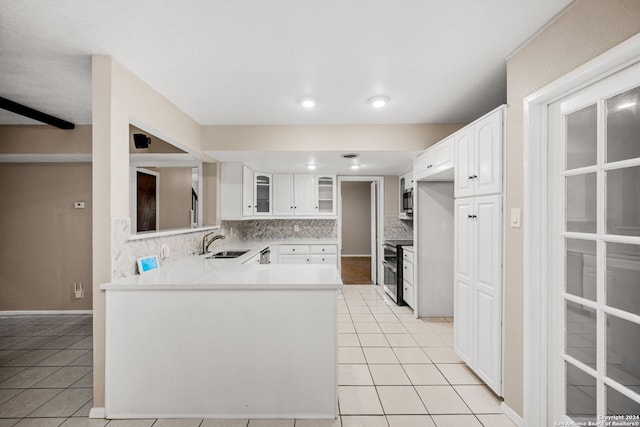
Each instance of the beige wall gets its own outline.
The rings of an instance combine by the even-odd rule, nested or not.
[[[341,183],[342,207],[342,255],[371,255],[371,182],[351,182],[347,181]]]
[[[0,248],[0,310],[90,310],[92,306],[91,239],[92,206],[91,199],[91,165],[87,163],[55,164],[0,164],[0,191],[1,197],[0,234],[2,241]],[[85,290],[84,299],[75,299],[73,293],[73,282],[82,282]],[[74,201],[85,201],[85,209],[74,209]]]
[[[420,151],[434,144],[464,126],[460,124],[409,124],[405,125],[344,125],[322,126],[202,126],[202,150],[207,151],[221,150],[242,151],[254,150],[259,151],[335,151],[347,150],[360,151]]]
[[[90,154],[92,149],[91,142],[91,125],[85,125],[76,126],[75,130],[62,130],[46,125],[2,125],[0,128],[0,153],[9,154]]]
[[[508,126],[507,131],[507,197],[506,202],[507,214],[512,207],[523,207],[523,98],[630,37],[640,32],[640,0],[577,0],[551,24],[508,60],[507,65]],[[523,401],[523,311],[523,229],[508,228],[506,239],[506,277],[505,324],[506,342],[504,380],[506,404],[522,415]],[[523,218],[523,225],[526,226],[527,218]]]
[[[93,273],[94,295],[93,301],[94,315],[93,331],[94,335],[94,406],[103,408],[105,379],[104,375],[105,301],[104,292],[97,289],[101,284],[111,281],[112,275],[112,219],[129,218],[129,125],[131,120],[146,130],[183,150],[196,153],[200,153],[200,126],[192,119],[145,83],[107,56],[97,56],[92,57],[92,92],[93,208]]]
[[[384,216],[393,216],[397,217],[399,214],[399,176],[384,176]]]

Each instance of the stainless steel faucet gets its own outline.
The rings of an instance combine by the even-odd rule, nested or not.
[[[202,244],[202,250],[200,254],[201,255],[207,253],[209,248],[211,244],[217,240],[222,239],[226,238],[225,237],[224,235],[216,235],[211,238],[211,239],[207,240],[208,237],[215,233],[215,231],[204,235],[203,237]]]

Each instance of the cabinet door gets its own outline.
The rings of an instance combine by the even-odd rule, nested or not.
[[[453,168],[454,155],[453,151],[454,145],[454,138],[450,138],[439,143],[438,142],[438,147],[434,147],[433,152],[431,156],[432,160],[428,171],[428,175],[435,175],[445,170]]]
[[[316,192],[317,199],[316,210],[317,215],[336,215],[336,175],[316,175],[317,194]]]
[[[278,264],[311,264],[311,255],[279,255],[278,260]]]
[[[316,211],[315,180],[315,176],[311,174],[296,174],[294,180],[294,203],[295,215],[300,215],[307,216],[314,215]]]
[[[427,176],[428,172],[428,167],[430,159],[429,151],[425,151],[419,155],[414,159],[413,178],[415,180],[419,180]]]
[[[483,119],[473,126],[475,143],[474,151],[475,161],[474,160],[473,176],[474,194],[478,195],[493,194],[500,193],[502,189],[502,143],[503,141],[502,110],[499,110]]]
[[[474,147],[473,140],[473,132],[471,128],[465,128],[455,134],[455,147],[454,151],[455,155],[455,180],[454,187],[455,197],[465,197],[472,196],[474,191],[473,164]]]
[[[501,195],[493,195],[474,198],[474,251],[477,260],[474,267],[474,304],[476,308],[476,313],[474,325],[475,329],[474,361],[473,368],[480,378],[499,395],[501,394],[501,382],[502,336],[501,332],[502,308],[502,206]]]
[[[243,178],[242,197],[243,201],[242,214],[245,217],[249,217],[253,216],[254,210],[254,174],[252,170],[247,166],[243,166]]]
[[[473,199],[469,198],[455,199],[454,212],[454,294],[454,348],[459,357],[473,368],[473,327],[474,323],[473,316],[473,276],[474,252],[473,239],[474,235],[473,228],[474,224],[472,216],[473,206]]]
[[[266,173],[254,172],[254,215],[261,216],[272,215],[272,174]]]
[[[294,196],[293,194],[294,178],[293,174],[273,174],[273,215],[280,216],[289,216],[294,215]]]

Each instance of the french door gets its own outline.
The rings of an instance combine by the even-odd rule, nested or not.
[[[548,240],[551,245],[548,255],[549,274],[548,287],[548,409],[548,426],[558,422],[604,422],[609,416],[620,415],[640,426],[640,342],[640,64],[635,64],[550,105],[548,120],[549,139],[548,158]]]

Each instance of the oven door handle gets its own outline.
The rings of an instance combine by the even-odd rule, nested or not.
[[[383,263],[384,267],[389,269],[395,273],[397,272],[397,267],[392,265],[393,264],[386,262],[388,261],[383,261]]]

